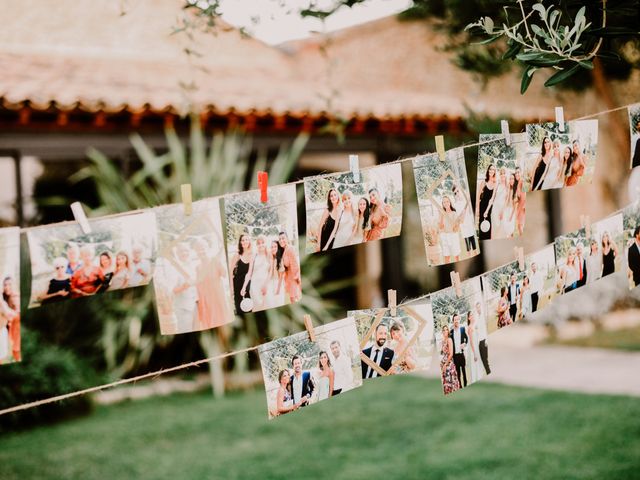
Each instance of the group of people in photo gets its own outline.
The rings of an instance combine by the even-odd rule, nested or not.
[[[290,368],[281,369],[278,373],[278,389],[276,395],[276,407],[274,415],[279,415],[287,413],[316,402],[324,400],[337,395],[352,388],[354,383],[353,372],[351,361],[347,354],[343,352],[341,345],[338,340],[332,340],[329,346],[329,351],[321,350],[317,358],[317,367],[313,370],[303,370],[303,358],[297,354],[292,357],[290,363]]]
[[[2,283],[2,296],[0,299],[0,364],[13,362],[21,360],[20,323],[20,299],[12,276],[5,276]]]
[[[536,159],[530,172],[530,178],[532,179],[531,190],[540,190],[558,188],[576,185],[584,174],[587,164],[587,158],[585,153],[581,148],[580,143],[577,139],[566,145],[562,145],[559,139],[552,140],[547,136],[543,138],[540,152]]]
[[[438,239],[436,243],[440,245],[442,259],[444,263],[456,262],[461,259],[463,242],[466,256],[477,249],[476,235],[472,207],[468,195],[462,190],[458,184],[454,184],[451,195],[444,194],[439,200],[434,197],[430,197],[430,201],[435,207],[438,213],[437,222],[437,235]]]
[[[401,321],[397,320],[388,325],[385,323],[379,323],[374,330],[374,336],[372,344],[361,351],[361,359],[362,379],[375,378],[379,376],[404,373],[412,371],[417,367],[417,360],[415,352],[407,339],[405,326]]]
[[[498,169],[494,164],[490,164],[486,170],[484,178],[478,184],[478,198],[476,215],[478,219],[479,237],[482,240],[510,238],[516,235],[522,235],[524,229],[525,221],[526,195],[524,191],[524,180],[519,166],[512,170],[503,166]]]
[[[449,322],[442,327],[442,336],[440,350],[440,366],[443,389],[445,394],[449,394],[479,380],[485,375],[491,374],[488,356],[487,335],[487,328],[481,302],[476,302],[472,310],[462,315],[457,313],[453,314]],[[463,315],[466,317],[466,326],[462,325],[461,320]]]
[[[316,251],[323,251],[346,246],[384,238],[386,230],[389,224],[392,208],[382,197],[378,189],[374,188],[369,189],[368,194],[357,199],[350,190],[346,190],[341,193],[335,188],[331,188],[327,193],[326,206],[321,217],[316,233],[317,241]]]
[[[161,323],[169,325],[172,333],[182,333],[218,327],[230,321],[233,317],[224,284],[228,282],[227,270],[219,256],[214,255],[208,241],[200,236],[190,240],[178,241],[169,252],[170,258],[161,258],[157,267],[159,276],[156,288],[162,291],[158,296],[165,301],[159,303],[159,310],[162,317],[170,319],[168,321],[161,318]]]
[[[574,246],[569,247],[564,264],[559,269],[559,278],[560,288],[563,293],[569,292],[615,272],[615,262],[618,255],[618,248],[608,232],[604,231],[599,242],[596,238],[590,240],[588,254],[585,254],[585,247],[580,241]]]
[[[300,267],[297,250],[291,245],[287,233],[282,230],[275,238],[260,234],[254,239],[248,234],[242,234],[238,240],[237,251],[231,260],[230,267],[232,274],[232,281],[235,309],[236,313],[259,311],[284,305],[287,301],[294,303],[301,299],[301,280]]]
[[[150,260],[144,257],[144,249],[140,246],[134,246],[130,252],[123,250],[114,253],[106,249],[101,251],[97,257],[94,245],[85,243],[81,246],[72,242],[66,246],[66,256],[56,257],[53,261],[54,273],[48,284],[47,289],[39,295],[38,299],[43,304],[55,302],[68,298],[77,298],[91,296],[102,291],[113,290],[145,285],[150,281],[152,273],[152,264]]]
[[[500,288],[500,295],[496,308],[497,328],[502,328],[509,325],[522,318],[537,311],[540,298],[543,293],[544,283],[544,279],[535,262],[532,262],[529,270],[519,282],[516,274],[511,274],[507,285]]]

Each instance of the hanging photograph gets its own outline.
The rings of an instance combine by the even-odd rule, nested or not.
[[[623,224],[623,213],[619,213],[593,223],[590,228],[588,249],[586,255],[586,283],[589,284],[623,269],[624,258],[623,247],[624,243]]]
[[[116,290],[145,285],[149,283],[152,277],[156,254],[156,229],[155,214],[148,212],[143,213],[125,214],[106,219],[89,220],[91,231],[84,234],[79,224],[75,223],[34,228],[27,232],[31,262],[31,295],[29,308],[70,298],[81,298],[107,291]]]
[[[473,208],[470,198],[463,148],[446,151],[446,158],[443,162],[437,154],[419,156],[413,160],[414,174],[424,240],[428,264],[432,266],[447,264],[467,259],[479,254],[479,246],[476,234]]]
[[[630,164],[630,168],[634,168],[640,166],[640,103],[637,103],[628,107],[628,111],[630,128],[631,153]]]
[[[526,275],[522,280],[522,284],[525,285],[524,294],[521,293],[521,301],[522,305],[521,310],[523,318],[530,320],[534,320],[537,312],[545,308],[557,295],[561,293],[559,273],[556,265],[556,261],[554,244],[550,244],[545,247],[533,253],[525,255],[525,269]]]
[[[311,253],[325,251],[342,247],[400,235],[402,223],[402,173],[400,164],[391,164],[361,170],[357,182],[352,172],[311,177],[304,180],[307,232],[306,252]]]
[[[557,237],[554,242],[556,261],[559,274],[559,287],[562,294],[570,292],[585,285],[587,280],[588,273],[587,268],[586,255],[588,251],[588,242],[585,228],[581,228],[573,232]]]
[[[640,202],[635,202],[623,209],[624,246],[624,250],[627,275],[630,290],[640,285]]]
[[[218,199],[208,199],[192,203],[192,213],[186,216],[183,204],[169,205],[154,209],[158,233],[158,255],[153,280],[158,315],[161,333],[165,335],[199,331],[218,327],[234,320],[233,308],[229,283],[229,276],[225,258],[224,244]]]
[[[503,136],[499,134],[481,134],[479,138],[480,143],[494,140],[478,146],[478,159],[476,199],[476,226],[480,240],[514,238],[522,235],[525,223],[526,195],[524,189],[524,181],[523,168],[526,162],[526,134],[510,134],[510,145],[506,144]]]
[[[308,406],[354,389],[362,384],[361,371],[360,350],[354,319],[348,318],[314,328],[316,338],[314,342],[310,341],[309,333],[305,331],[261,345],[258,350],[261,364],[267,399],[268,414],[270,419]]]
[[[430,303],[423,303],[396,309],[396,315],[392,317],[390,309],[384,308],[350,311],[347,315],[355,320],[360,346],[360,354],[363,379],[406,373],[428,369],[432,359],[433,319]]]
[[[591,183],[595,169],[598,141],[598,120],[582,120],[564,123],[563,131],[560,131],[560,124],[556,123],[528,124],[525,129],[528,141],[527,157],[525,171],[525,191],[554,189],[585,183]]]
[[[0,272],[2,280],[2,298],[0,302],[0,365],[21,361],[20,299],[20,229],[16,227],[0,228]]]
[[[487,314],[487,322],[490,333],[504,327],[508,326],[521,319],[525,310],[531,310],[530,285],[525,279],[525,272],[520,270],[518,261],[504,265],[482,275],[482,283],[483,293]]]
[[[445,396],[480,380],[486,375],[490,374],[489,358],[487,341],[488,331],[480,278],[477,277],[461,282],[459,296],[453,286],[430,295],[434,320],[434,330],[437,350],[439,355],[441,379]]]
[[[268,202],[262,203],[260,197],[260,191],[256,190],[225,196],[224,201],[228,263],[231,276],[235,312],[239,314],[249,312],[256,312],[296,302],[301,299],[301,279],[298,247],[298,234],[295,185],[285,185],[268,188]]]

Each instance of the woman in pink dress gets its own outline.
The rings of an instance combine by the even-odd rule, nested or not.
[[[515,201],[516,203],[516,228],[519,235],[522,236],[524,228],[525,222],[526,192],[525,194],[524,189],[524,184],[520,168],[518,167],[514,170],[514,174],[516,185]]]
[[[442,329],[443,336],[440,357],[440,362],[442,382],[444,394],[449,394],[461,388],[453,360],[453,342],[449,335],[449,328],[445,325]]]
[[[297,302],[301,297],[301,282],[300,267],[296,253],[291,245],[289,245],[288,238],[286,232],[280,232],[278,241],[281,252],[281,262],[284,269],[284,282],[285,290],[289,297],[291,303]]]
[[[196,254],[198,262],[196,269],[196,281],[198,322],[201,330],[218,327],[227,323],[233,319],[225,293],[223,283],[227,278],[226,273],[219,259],[215,256],[210,256],[208,249],[209,245],[203,238],[197,238],[193,243],[193,248]]]

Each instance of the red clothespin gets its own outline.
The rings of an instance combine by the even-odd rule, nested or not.
[[[260,199],[262,203],[266,203],[268,200],[268,173],[264,171],[259,171],[257,175],[258,175],[258,186],[260,190]]]

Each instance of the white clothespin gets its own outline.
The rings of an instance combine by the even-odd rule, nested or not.
[[[350,170],[352,174],[353,178],[354,183],[359,183],[360,181],[360,174],[359,159],[358,155],[349,155],[349,160]]]
[[[181,184],[181,196],[184,209],[184,213],[187,217],[192,214],[192,191],[191,184]]]
[[[514,247],[515,256],[517,261],[518,261],[519,269],[523,272],[525,268],[524,251],[523,247]]]
[[[435,139],[436,150],[441,161],[445,161],[446,159],[445,150],[444,137],[441,135],[437,135]]]
[[[565,131],[565,124],[563,107],[558,105],[555,109],[556,123],[560,124],[559,125],[558,129],[561,133]]]
[[[315,332],[311,318],[311,316],[307,314],[306,313],[303,317],[304,324],[309,336],[309,340],[314,343],[316,340]]]
[[[396,300],[397,302],[396,290],[392,289],[388,289],[388,307],[390,311],[391,316],[394,317],[397,315],[397,307]]]
[[[451,271],[450,274],[452,286],[453,286],[457,297],[463,296],[462,295],[461,284],[460,280],[459,273],[455,271]]]
[[[84,234],[91,233],[91,228],[81,203],[76,201],[70,205],[74,218],[79,224]]]
[[[511,139],[509,129],[509,125],[507,120],[501,120],[500,125],[501,123],[501,132],[504,137],[506,145],[510,147],[511,141]]]

